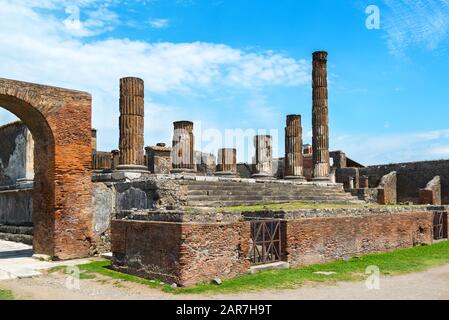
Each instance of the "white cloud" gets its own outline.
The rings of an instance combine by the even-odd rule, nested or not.
[[[449,0],[384,0],[385,6],[385,10],[381,12],[383,21],[383,27],[386,32],[388,46],[391,53],[397,56],[402,56],[407,48],[415,46],[422,47],[428,50],[434,50],[447,38],[449,30]]]
[[[443,156],[449,156],[449,129],[444,129],[425,132],[383,134],[375,136],[363,134],[340,135],[335,137],[331,137],[332,150],[343,150],[351,158],[366,165],[403,162],[425,160],[439,159]]]
[[[266,86],[295,86],[308,84],[310,76],[308,64],[303,60],[297,60],[282,54],[269,51],[248,51],[221,44],[199,42],[187,43],[153,43],[111,37],[105,40],[98,40],[94,38],[85,38],[108,29],[111,25],[106,21],[115,21],[119,19],[106,7],[98,5],[99,1],[91,0],[80,1],[80,5],[90,8],[86,19],[82,20],[80,25],[73,25],[71,30],[66,28],[63,20],[55,14],[43,13],[35,8],[65,8],[57,0],[17,2],[2,0],[0,6],[0,77],[22,80],[83,90],[92,93],[94,106],[93,123],[97,129],[106,131],[117,130],[118,108],[118,79],[125,76],[136,76],[144,79],[148,98],[153,94],[172,95],[191,95],[200,94],[207,90],[221,91],[225,87],[231,90],[258,90]],[[166,106],[147,99],[147,103],[160,106],[160,112],[154,115],[153,123],[157,123]],[[116,137],[106,137],[104,145],[108,148],[115,147]],[[189,115],[189,110],[184,110],[175,116]],[[165,110],[170,112],[174,107]]]
[[[170,22],[170,20],[168,19],[153,19],[149,21],[152,28],[159,29],[167,28],[169,26]]]

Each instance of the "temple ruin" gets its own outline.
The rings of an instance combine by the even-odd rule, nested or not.
[[[120,79],[120,108],[118,150],[100,151],[97,147],[97,131],[91,127],[91,96],[86,93],[8,80],[0,78],[0,105],[15,114],[22,121],[0,127],[0,238],[33,243],[35,253],[62,259],[82,257],[112,251],[113,269],[136,275],[186,286],[218,277],[223,279],[246,273],[257,266],[292,267],[346,258],[352,256],[425,244],[447,239],[448,227],[447,216],[449,201],[449,161],[441,161],[366,167],[350,158],[342,151],[329,151],[329,109],[327,79],[327,52],[313,52],[312,97],[312,145],[303,144],[301,114],[286,115],[285,140],[285,156],[277,159],[273,154],[273,137],[269,135],[256,135],[253,140],[255,150],[252,163],[237,163],[238,149],[220,147],[216,156],[195,150],[194,123],[186,120],[173,123],[173,138],[171,142],[144,147],[144,80],[131,77]],[[302,209],[286,210],[255,209],[241,210],[241,206],[278,204],[297,202],[313,205]]]

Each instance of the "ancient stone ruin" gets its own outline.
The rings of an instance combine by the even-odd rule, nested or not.
[[[449,201],[449,161],[425,162],[366,167],[350,158],[342,151],[329,151],[327,65],[328,53],[322,51],[313,53],[312,98],[312,145],[303,145],[301,114],[288,115],[285,130],[285,158],[274,158],[272,135],[256,135],[253,141],[255,149],[252,163],[238,163],[238,150],[234,148],[220,148],[215,155],[195,150],[194,122],[184,120],[173,123],[173,142],[144,147],[144,80],[136,78],[120,78],[120,109],[118,150],[106,151],[97,150],[97,131],[91,128],[91,96],[86,93],[8,80],[0,78],[0,105],[18,116],[22,122],[0,126],[0,238],[33,243],[35,253],[62,259],[82,257],[111,251],[114,270],[185,286],[218,278],[224,279],[245,273],[257,267],[283,267],[307,265],[369,253],[433,243],[448,238],[447,205]],[[300,202],[305,206],[290,210],[270,210],[268,205]],[[249,205],[263,205],[255,208],[240,209]]]

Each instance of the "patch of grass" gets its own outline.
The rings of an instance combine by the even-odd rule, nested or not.
[[[366,278],[366,268],[370,266],[378,266],[382,275],[395,275],[423,271],[440,265],[449,264],[449,242],[445,241],[429,246],[423,246],[351,258],[347,261],[338,261],[292,269],[267,271],[254,274],[243,275],[224,281],[220,286],[206,282],[190,288],[172,288],[166,284],[162,285],[156,280],[150,280],[110,270],[111,261],[99,261],[79,266],[83,271],[90,273],[98,273],[113,279],[138,283],[154,288],[159,288],[166,292],[181,294],[227,293],[268,289],[284,289],[293,288],[309,282],[320,283],[320,282],[333,283],[339,281],[349,281],[362,280]],[[316,274],[315,272],[335,272],[335,274],[329,275]]]
[[[242,206],[236,206],[224,207],[220,208],[221,211],[240,212],[247,212],[267,210],[274,210],[276,211],[281,210],[290,211],[288,210],[307,209],[331,209],[354,208],[362,208],[367,207],[372,208],[380,205],[372,204],[368,205],[360,204],[336,204],[322,203],[300,202],[289,202],[287,203],[263,204],[258,205]]]
[[[11,291],[10,290],[6,290],[0,289],[0,300],[14,300],[14,297]]]
[[[123,281],[127,282],[131,282],[145,285],[153,288],[157,288],[167,290],[170,286],[161,282],[157,280],[150,280],[143,278],[119,272],[111,269],[111,261],[107,260],[101,260],[90,263],[81,265],[78,266],[81,272],[86,277],[91,276],[95,277],[95,274],[99,274],[115,280],[119,280],[112,283],[120,287]]]
[[[432,267],[443,265],[449,263],[449,242],[445,241],[431,246],[421,246],[413,248],[375,254],[352,258],[346,262],[342,260],[323,264],[312,265],[306,267],[293,269],[268,271],[250,275],[244,275],[225,281],[219,286],[207,283],[189,288],[181,288],[176,290],[177,293],[188,293],[192,294],[207,293],[226,293],[244,291],[250,291],[264,289],[283,289],[296,287],[307,282],[328,282],[361,280],[366,278],[365,272],[367,267],[372,266],[378,266],[382,275],[394,275],[424,271]],[[336,274],[328,275],[314,274],[320,272],[336,272]]]

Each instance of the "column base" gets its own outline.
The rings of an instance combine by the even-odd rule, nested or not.
[[[331,181],[330,177],[315,177],[311,180],[314,182],[317,182],[330,183]]]
[[[284,179],[287,180],[294,180],[300,182],[306,182],[306,180],[304,176],[285,176]]]
[[[19,184],[30,184],[34,183],[34,179],[26,178],[20,178],[22,179],[18,179],[17,182]]]
[[[251,178],[255,179],[266,180],[276,180],[276,178],[270,175],[266,174],[258,173],[259,174],[255,174],[251,175]]]
[[[226,177],[236,177],[237,175],[237,173],[231,172],[215,172],[214,174],[215,176]]]
[[[143,165],[120,165],[115,169],[118,171],[138,172],[143,172],[148,173],[149,171],[147,167]]]
[[[170,172],[172,174],[179,174],[190,175],[194,175],[196,174],[196,170],[194,169],[181,168],[171,169]]]

